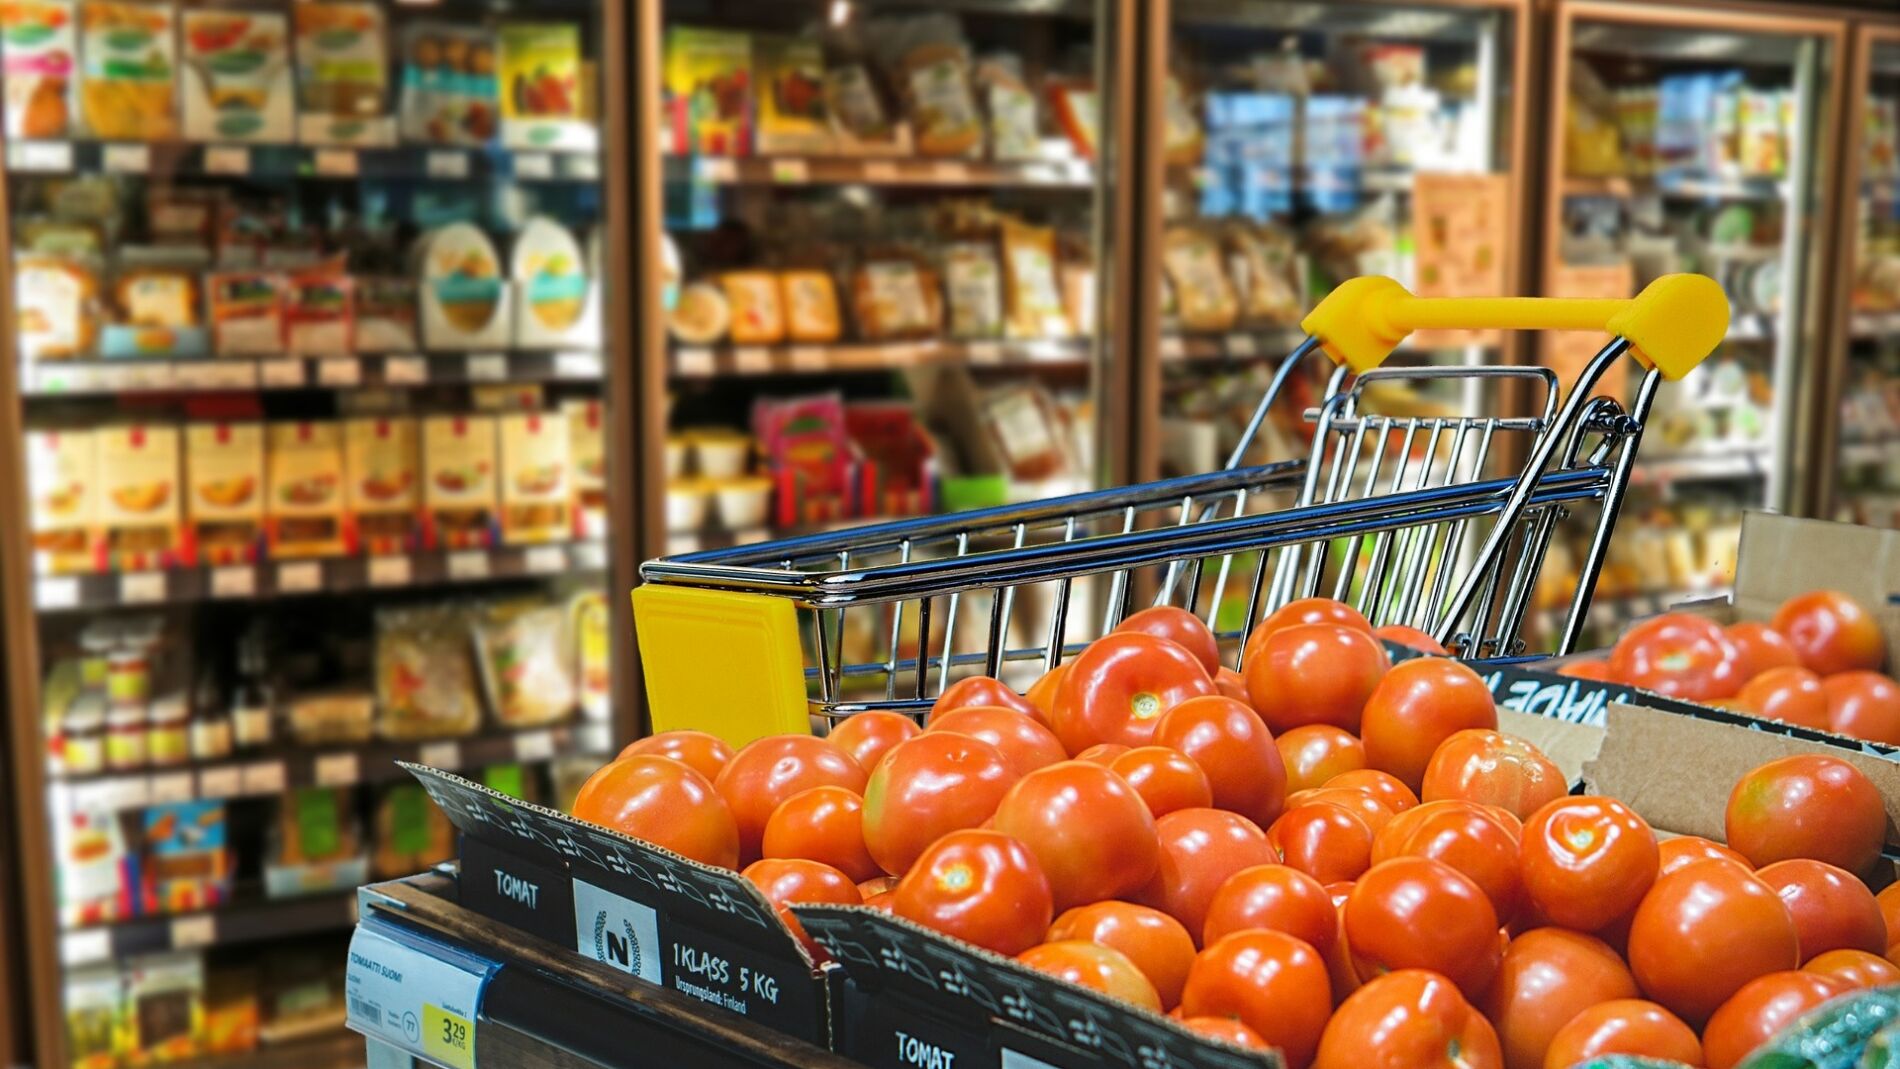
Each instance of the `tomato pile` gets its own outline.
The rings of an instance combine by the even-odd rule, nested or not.
[[[1158,607],[1137,614],[1019,695],[993,678],[964,679],[946,690],[923,723],[881,710],[849,716],[825,738],[777,735],[733,751],[708,734],[678,730],[636,742],[586,783],[574,814],[709,864],[741,870],[822,962],[787,908],[794,903],[864,903],[1243,1046],[1280,1049],[1291,1069],[1457,1065],[1470,1069],[1562,1069],[1596,1054],[1630,1054],[1727,1069],[1794,1017],[1838,993],[1900,981],[1900,889],[1869,890],[1887,824],[1881,795],[1851,763],[1829,756],[1790,756],[1759,767],[1735,784],[1725,813],[1727,842],[1658,836],[1639,814],[1613,798],[1571,795],[1562,772],[1532,744],[1500,733],[1493,698],[1471,668],[1437,655],[1391,664],[1380,637],[1443,653],[1417,631],[1378,633],[1347,605],[1309,598],[1275,612],[1250,636],[1239,673],[1220,666],[1214,636],[1187,611]],[[1773,629],[1746,632],[1748,652],[1721,630],[1657,629],[1613,661],[1647,682],[1694,672],[1754,680],[1782,645],[1802,663],[1860,672],[1880,645],[1813,621],[1824,611],[1791,603]]]
[[[1834,591],[1811,591],[1786,600],[1768,623],[1744,622],[1725,627],[1691,613],[1669,612],[1636,624],[1617,641],[1608,658],[1574,662],[1559,670],[1565,674],[1628,684],[1657,693],[1883,744],[1900,745],[1900,684],[1881,672],[1886,660],[1885,636],[1872,614],[1848,595]]]

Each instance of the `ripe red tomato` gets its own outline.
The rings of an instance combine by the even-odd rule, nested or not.
[[[1256,929],[1234,933],[1208,945],[1192,962],[1180,1005],[1184,1017],[1219,1016],[1238,1018],[1268,1044],[1279,1049],[1290,1069],[1304,1069],[1310,1063],[1333,1007],[1324,959],[1307,943],[1280,931]]]
[[[1355,969],[1361,977],[1373,977],[1384,971],[1427,968],[1446,977],[1473,998],[1483,992],[1496,970],[1502,952],[1497,915],[1480,886],[1449,866],[1426,857],[1397,857],[1374,866],[1356,881],[1345,908],[1345,930]]]
[[[1249,706],[1232,699],[1215,695],[1186,700],[1165,713],[1153,729],[1153,744],[1177,750],[1192,759],[1208,777],[1214,806],[1236,812],[1265,827],[1280,814],[1285,796],[1285,767],[1271,734]]]
[[[894,915],[895,889],[879,893],[865,899],[863,904],[867,907]]]
[[[711,782],[715,781],[727,762],[731,759],[733,751],[724,740],[707,732],[684,729],[663,732],[634,741],[621,750],[618,756],[622,758],[644,754],[668,757],[687,765]]]
[[[873,773],[889,750],[919,733],[920,729],[914,720],[902,714],[884,710],[871,710],[853,714],[834,726],[826,737],[828,742],[854,759],[867,774]]]
[[[1322,884],[1358,878],[1370,865],[1373,831],[1357,814],[1341,806],[1325,802],[1309,802],[1288,810],[1268,829],[1268,838],[1285,865],[1307,874]]]
[[[898,877],[887,875],[882,875],[859,882],[858,887],[859,893],[867,903],[873,898],[893,891],[899,881]]]
[[[1228,934],[1249,929],[1269,929],[1286,933],[1307,943],[1324,956],[1334,943],[1338,922],[1336,909],[1322,884],[1306,873],[1286,865],[1267,864],[1240,870],[1220,886],[1209,905],[1202,935],[1202,944],[1210,946]]]
[[[1342,1002],[1324,1029],[1313,1069],[1501,1069],[1503,1063],[1499,1040],[1491,1025],[1444,976],[1422,969],[1402,969],[1370,980]]]
[[[1051,731],[1033,718],[1000,706],[971,706],[948,711],[934,718],[925,732],[951,732],[981,739],[996,747],[1008,759],[1018,775],[1026,775],[1035,770],[1067,759],[1068,755]]]
[[[1737,675],[1745,683],[1763,672],[1776,667],[1799,667],[1802,663],[1794,648],[1783,635],[1765,623],[1757,621],[1745,621],[1727,626],[1725,633],[1737,652]]]
[[[1866,873],[1878,856],[1885,837],[1887,819],[1881,796],[1866,776],[1846,760],[1828,755],[1806,754],[1781,758],[1759,766],[1741,778],[1730,793],[1725,816],[1726,842],[1758,867],[1789,858],[1806,857],[1827,862],[1857,874]]]
[[[1061,683],[1071,666],[1071,662],[1065,662],[1046,672],[1033,683],[1025,694],[1025,699],[1038,710],[1039,719],[1046,724],[1050,722],[1049,717],[1053,711]]]
[[[1142,633],[1112,633],[1089,644],[1073,661],[1059,691],[1051,718],[1054,731],[1069,753],[1077,753],[1097,743],[1112,742],[1135,747],[1149,744],[1161,715],[1190,698],[1217,694],[1214,684],[1195,656],[1177,644]]]
[[[1644,1057],[1691,1066],[1702,1066],[1702,1048],[1696,1033],[1683,1021],[1658,1004],[1634,997],[1603,1002],[1582,1011],[1560,1028],[1548,1046],[1542,1069],[1567,1069],[1586,1060],[1617,1054]]]
[[[1694,861],[1712,859],[1731,861],[1747,871],[1753,871],[1753,866],[1739,853],[1722,845],[1698,836],[1677,836],[1658,842],[1659,858],[1658,878]]]
[[[1280,734],[1274,739],[1286,771],[1288,792],[1318,788],[1338,774],[1365,768],[1364,747],[1355,735],[1333,725],[1305,725]]]
[[[1768,974],[1750,981],[1729,998],[1710,1018],[1702,1036],[1707,1069],[1730,1069],[1756,1048],[1807,1011],[1853,989],[1842,981],[1815,973],[1795,970]]]
[[[1044,721],[1044,714],[1036,705],[999,680],[986,676],[973,676],[957,680],[944,689],[935,702],[926,718],[925,727],[931,726],[939,716],[959,708],[998,706],[1016,710],[1040,721]]]
[[[1362,984],[1353,966],[1344,928],[1344,908],[1354,885],[1350,880],[1324,885],[1333,907],[1335,916],[1334,938],[1325,953],[1336,1007]]]
[[[1246,674],[1246,669],[1268,637],[1280,630],[1293,626],[1322,623],[1335,624],[1372,635],[1372,625],[1355,609],[1339,601],[1322,597],[1312,597],[1291,601],[1259,622],[1249,634],[1242,658],[1242,673]]]
[[[1821,590],[1797,595],[1778,606],[1770,625],[1787,638],[1805,666],[1823,676],[1853,670],[1878,670],[1883,667],[1886,654],[1884,638],[1878,623],[1869,611],[1850,596],[1842,592]]]
[[[1129,959],[1152,984],[1164,1008],[1176,1008],[1196,949],[1195,940],[1176,919],[1156,909],[1126,902],[1105,901],[1071,909],[1058,916],[1046,935],[1049,941],[1084,940],[1117,950]]]
[[[1127,751],[1108,763],[1109,769],[1124,779],[1143,799],[1153,816],[1158,817],[1179,809],[1206,807],[1213,805],[1212,789],[1207,775],[1193,759],[1175,749],[1163,746],[1148,746]]]
[[[1223,810],[1206,808],[1175,811],[1155,820],[1161,855],[1155,876],[1135,900],[1159,909],[1178,920],[1192,936],[1198,937],[1204,928],[1207,909],[1218,888],[1235,873],[1251,866],[1278,862],[1279,858],[1259,827],[1244,817]]]
[[[1156,872],[1158,849],[1154,820],[1141,796],[1114,772],[1089,762],[1067,761],[1025,775],[1004,796],[990,821],[994,830],[1015,838],[1030,850],[1047,878],[1057,910],[1132,894],[1141,889]]]
[[[1877,954],[1851,949],[1836,949],[1819,954],[1803,966],[1803,971],[1824,975],[1857,989],[1868,989],[1900,983],[1900,967]]]
[[[747,864],[760,857],[764,828],[773,811],[790,796],[818,786],[841,786],[858,793],[866,789],[866,775],[856,761],[822,740],[805,734],[762,737],[737,751],[713,784],[731,811],[739,831],[741,861]]]
[[[883,873],[865,847],[862,829],[863,800],[860,795],[843,787],[827,786],[806,790],[782,802],[768,820],[762,839],[762,856],[775,859],[803,858],[823,863],[846,873],[855,883],[872,879]]]
[[[1900,686],[1892,678],[1877,672],[1853,671],[1826,676],[1821,682],[1828,705],[1828,730],[1855,738],[1891,745],[1900,745]]]
[[[1757,715],[1764,718],[1827,731],[1829,725],[1828,706],[1820,677],[1807,669],[1797,666],[1771,668],[1748,681],[1738,695],[1739,700]]]
[[[1268,1050],[1268,1045],[1258,1034],[1237,1019],[1215,1017],[1186,1017],[1178,1019],[1182,1026],[1198,1034],[1221,1040],[1249,1050]]]
[[[1267,636],[1243,667],[1253,708],[1273,732],[1283,732],[1308,724],[1328,724],[1358,733],[1362,708],[1392,664],[1385,650],[1368,631],[1329,623],[1287,626]]]
[[[1893,883],[1882,889],[1876,896],[1876,901],[1880,908],[1888,930],[1888,945],[1886,956],[1892,959],[1896,957],[1896,945],[1900,943],[1900,883]]]
[[[711,783],[684,763],[656,755],[645,754],[616,759],[595,772],[581,787],[574,805],[572,816],[666,848],[692,860],[727,869],[735,868],[739,857],[739,833],[733,815]]]
[[[1750,872],[1721,859],[1690,862],[1656,882],[1637,909],[1630,927],[1627,958],[1644,994],[1692,1023],[1701,1023],[1746,982],[1765,974],[1799,967],[1799,940],[1791,914],[1773,890]]]
[[[1375,835],[1393,819],[1395,813],[1368,789],[1329,786],[1303,792],[1298,800],[1299,805],[1322,803],[1337,806],[1358,816]]]
[[[1251,705],[1251,699],[1244,677],[1234,669],[1223,666],[1214,673],[1214,679],[1218,692],[1222,695]]]
[[[1419,629],[1407,625],[1389,624],[1375,629],[1373,633],[1375,637],[1435,656],[1450,656],[1449,651],[1431,635]]]
[[[1462,663],[1444,658],[1420,658],[1395,665],[1366,701],[1360,734],[1366,749],[1368,766],[1391,773],[1417,792],[1431,757],[1441,744],[1462,729],[1496,729],[1498,722],[1495,703],[1481,676]]]
[[[1481,805],[1455,800],[1427,802],[1395,817],[1374,839],[1370,864],[1404,856],[1425,857],[1443,862],[1472,880],[1483,890],[1500,919],[1508,924],[1518,913],[1523,897],[1518,834]]]
[[[1594,937],[1560,928],[1538,928],[1519,935],[1506,949],[1496,975],[1481,1006],[1497,1030],[1507,1069],[1542,1069],[1548,1047],[1559,1030],[1585,1008],[1610,1000],[1635,998],[1639,990],[1625,963],[1609,945]]]
[[[807,935],[801,924],[789,907],[795,903],[858,905],[862,903],[862,896],[848,875],[831,866],[807,859],[763,859],[750,865],[740,874],[758,888],[786,926],[816,962],[821,964],[831,960],[829,953]]]
[[[1131,747],[1113,743],[1105,743],[1092,746],[1075,755],[1073,759],[1109,766],[1117,758],[1131,751]]]
[[[1706,618],[1674,611],[1640,622],[1625,632],[1612,649],[1609,670],[1615,679],[1660,694],[1696,701],[1735,696],[1742,684],[1735,647],[1721,627]]]
[[[1427,765],[1419,793],[1424,800],[1459,799],[1506,808],[1523,821],[1544,805],[1569,793],[1568,779],[1537,747],[1522,739],[1487,729],[1468,729],[1454,733],[1438,746]]]
[[[1827,951],[1846,948],[1878,954],[1886,950],[1888,933],[1881,909],[1873,894],[1857,876],[1835,866],[1808,859],[1792,859],[1767,865],[1755,874],[1783,900],[1793,918],[1799,941],[1801,961],[1807,961]]]
[[[975,827],[990,818],[1004,795],[1018,778],[1013,766],[997,748],[979,739],[954,733],[925,733],[899,744],[887,754],[864,791],[863,835],[868,851],[886,872],[903,875],[930,844],[951,831]]]
[[[903,877],[893,893],[893,914],[1000,954],[1014,956],[1041,942],[1054,914],[1048,881],[1026,846],[1000,832],[966,829],[946,834],[932,844]]]
[[[1394,814],[1402,813],[1418,805],[1420,800],[1416,793],[1391,773],[1375,769],[1368,768],[1342,772],[1326,782],[1323,788],[1358,790],[1369,795]]]
[[[1560,798],[1538,810],[1526,824],[1520,846],[1520,868],[1527,896],[1540,915],[1555,924],[1586,932],[1604,928],[1635,909],[1656,880],[1661,855],[1651,826],[1630,808],[1614,799],[1589,796]]]
[[[1154,1012],[1161,1012],[1164,1007],[1154,987],[1133,963],[1117,950],[1084,940],[1067,940],[1042,943],[1018,955],[1017,960],[1023,965]]]
[[[1617,682],[1616,678],[1612,671],[1608,660],[1600,658],[1586,658],[1565,663],[1556,669],[1556,674],[1567,677],[1600,682]]]
[[[1222,666],[1217,641],[1211,629],[1199,617],[1183,608],[1171,606],[1153,606],[1130,615],[1113,629],[1117,632],[1138,632],[1174,642],[1196,657],[1211,679]]]

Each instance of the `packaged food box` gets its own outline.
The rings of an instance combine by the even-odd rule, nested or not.
[[[222,801],[197,801],[152,805],[142,812],[142,835],[145,857],[141,869],[141,910],[147,914],[199,911],[222,905],[229,900],[234,861],[227,838],[225,805]]]
[[[393,143],[395,123],[389,107],[389,65],[383,8],[375,3],[308,2],[292,5],[296,37],[298,140],[315,144],[379,145]]]
[[[401,31],[402,79],[398,110],[399,130],[404,141],[429,144],[483,145],[493,141],[497,133],[498,88],[495,34],[477,25],[432,20],[407,23]]]
[[[128,1004],[125,1063],[133,1067],[190,1060],[199,1054],[204,1036],[203,1003],[205,980],[202,955],[195,951],[148,955],[129,959],[126,965],[125,993]]]
[[[1064,309],[1056,274],[1057,254],[1054,230],[1005,220],[1001,232],[1003,277],[1005,284],[1006,329],[1009,337],[1031,339],[1067,337],[1072,331]]]
[[[80,103],[87,134],[102,140],[149,141],[174,139],[179,136],[176,82],[175,8],[170,5],[96,0],[84,0],[80,6],[81,56]]]
[[[262,356],[285,352],[284,308],[285,304],[285,280],[275,272],[235,271],[212,274],[207,279],[213,347],[218,356]]]
[[[598,399],[575,398],[564,401],[561,408],[569,435],[569,455],[574,506],[574,537],[581,539],[596,539],[606,537],[606,497],[605,446],[602,430],[602,405]]]
[[[29,255],[17,258],[15,265],[15,309],[21,355],[30,360],[62,359],[90,355],[96,347],[100,289],[97,271],[80,260],[64,257]]]
[[[194,269],[160,263],[124,265],[112,283],[113,317],[102,329],[100,354],[109,358],[164,357],[171,358],[203,356],[209,352],[209,337],[202,320],[201,275]]]
[[[422,439],[425,540],[432,547],[448,549],[478,548],[494,544],[494,515],[497,508],[495,419],[491,416],[472,415],[428,416],[423,423]]]
[[[182,532],[179,484],[180,472],[179,435],[176,427],[134,424],[103,427],[96,432],[99,518],[110,568],[139,570],[176,567],[181,550]]]
[[[271,556],[282,558],[332,556],[344,553],[343,497],[344,471],[341,425],[333,422],[298,421],[269,424],[267,435],[269,492],[266,516],[266,530]]]
[[[263,868],[267,897],[278,898],[346,890],[368,882],[368,858],[362,842],[362,831],[346,791],[324,788],[304,788],[291,791],[283,800],[267,840],[268,855]]]
[[[820,42],[814,38],[771,35],[760,35],[753,40],[760,87],[757,111],[757,151],[763,155],[823,155],[831,151],[832,139],[826,104],[824,55]]]
[[[568,604],[569,624],[576,656],[575,677],[582,714],[590,720],[605,721],[611,714],[611,621],[605,594],[598,590],[584,590],[574,594]]]
[[[187,556],[203,564],[222,565],[256,560],[263,539],[265,468],[265,435],[261,423],[194,423],[186,426],[187,512]]]
[[[781,272],[780,280],[787,338],[794,342],[824,344],[836,342],[842,334],[842,319],[836,287],[830,274],[826,271],[813,269],[794,269]]]
[[[293,737],[303,745],[325,745],[365,742],[372,736],[375,696],[366,690],[340,688],[298,695],[289,703],[286,717]]]
[[[667,150],[680,155],[739,156],[751,155],[753,106],[751,37],[743,32],[677,25],[668,27],[664,44],[663,75],[663,115],[668,128]]]
[[[397,276],[374,276],[356,275],[355,280],[355,342],[357,350],[364,353],[412,353],[419,346],[417,330],[417,291],[415,279]]]
[[[294,109],[288,17],[276,12],[192,8],[181,16],[184,59],[184,129],[186,138],[208,141],[289,142],[294,134]]]
[[[500,458],[502,474],[500,524],[503,543],[518,544],[568,540],[572,535],[571,466],[569,434],[564,416],[559,413],[527,412],[505,414],[499,417]]]
[[[510,306],[500,258],[486,234],[470,223],[453,223],[430,233],[420,244],[419,287],[421,295],[423,341],[430,350],[451,350],[507,346],[512,338]]]
[[[376,801],[372,831],[375,846],[371,859],[371,872],[375,879],[396,879],[427,871],[438,863],[452,859],[455,851],[454,827],[431,802],[420,785],[413,783],[396,783],[383,790]]]
[[[512,148],[592,151],[598,147],[598,132],[582,55],[580,29],[578,23],[504,22],[498,30],[502,143]]]
[[[873,31],[880,40],[889,77],[898,90],[920,155],[931,157],[968,157],[982,154],[985,128],[974,91],[970,51],[955,14],[933,12],[887,17]]]
[[[510,275],[518,307],[515,314],[516,344],[524,348],[598,347],[601,341],[598,291],[579,243],[568,229],[547,216],[530,217],[514,241],[510,258]]]
[[[413,551],[420,543],[420,489],[418,428],[414,418],[377,416],[351,419],[344,423],[346,486],[346,540],[351,551],[374,556]]]
[[[90,429],[30,430],[27,436],[27,463],[32,532],[36,572],[47,573],[90,571],[96,567],[94,552],[98,479],[95,435]]]
[[[62,994],[65,1017],[66,1050],[72,1069],[115,1069],[120,1063],[121,1040],[126,1030],[124,985],[118,965],[114,963],[66,971]]]
[[[821,522],[853,515],[853,471],[858,460],[846,433],[842,397],[833,393],[800,398],[760,399],[753,404],[752,425],[766,469],[775,482],[778,527]]]
[[[261,1019],[261,1001],[258,994],[259,978],[255,970],[250,968],[222,968],[208,974],[205,1000],[205,1052],[212,1054],[240,1054],[255,1050],[258,1045]]]
[[[727,300],[732,310],[730,333],[733,343],[739,345],[773,344],[783,340],[785,331],[785,317],[778,277],[772,272],[760,270],[727,271],[721,278]]]
[[[74,86],[79,67],[75,6],[68,0],[10,0],[0,6],[0,68],[4,68],[5,96],[5,131],[8,139],[57,139],[71,137],[74,131]]]
[[[471,652],[469,612],[454,604],[379,608],[375,618],[376,730],[380,737],[401,740],[448,737],[473,733],[480,725],[481,709]]]
[[[286,277],[285,313],[285,345],[288,352],[300,355],[340,355],[353,351],[353,282],[339,262],[289,273]]]

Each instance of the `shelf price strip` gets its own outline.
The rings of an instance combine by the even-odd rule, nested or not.
[[[347,1024],[351,1029],[449,1069],[475,1069],[476,1025],[485,989],[500,963],[375,920],[366,920],[355,929],[349,950],[346,976]]]

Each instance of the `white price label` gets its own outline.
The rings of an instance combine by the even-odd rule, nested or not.
[[[320,175],[339,177],[355,177],[358,173],[358,156],[354,150],[344,149],[327,149],[315,151],[312,168]]]
[[[972,364],[994,365],[1003,363],[1003,347],[1000,342],[990,341],[969,342],[968,351],[969,359]]]
[[[286,788],[286,770],[282,761],[267,761],[246,765],[241,768],[239,793],[252,796],[282,794]]]
[[[866,182],[877,184],[888,184],[896,181],[899,174],[898,168],[894,163],[887,161],[869,161],[863,165],[863,177]]]
[[[207,946],[215,942],[216,934],[215,917],[209,913],[174,918],[170,925],[170,939],[173,949],[181,950]]]
[[[12,166],[17,170],[39,172],[62,172],[71,171],[73,167],[72,145],[67,142],[21,142],[15,144],[12,156]]]
[[[317,365],[317,380],[320,385],[331,387],[355,387],[361,383],[361,364],[356,358],[332,358],[321,360]]]
[[[1056,1069],[1056,1067],[1039,1059],[1028,1056],[1004,1047],[1001,1051],[1001,1061],[999,1069]]]
[[[466,153],[459,151],[431,151],[427,156],[425,166],[427,175],[432,178],[447,179],[463,179],[469,175],[469,158]]]
[[[449,1069],[475,1069],[476,1025],[487,980],[498,967],[494,962],[410,933],[394,936],[377,927],[359,925],[354,931],[348,953],[345,983],[347,1025],[355,1031]]]
[[[389,385],[416,385],[425,384],[428,380],[428,364],[425,358],[418,356],[392,356],[385,357],[383,369],[383,381]]]
[[[1253,335],[1245,334],[1229,334],[1225,340],[1225,347],[1228,354],[1235,357],[1252,357],[1258,354],[1257,340]]]
[[[695,173],[698,181],[705,183],[727,183],[737,180],[738,169],[734,160],[728,157],[707,156],[698,158],[695,163]]]
[[[215,568],[211,571],[210,582],[211,595],[215,598],[246,598],[254,595],[256,587],[256,568],[249,566],[228,566]]]
[[[809,170],[806,161],[802,159],[783,159],[773,161],[771,168],[772,181],[781,184],[801,184],[809,181]]]
[[[554,158],[544,153],[519,153],[514,158],[514,176],[519,179],[552,179],[555,175]]]
[[[409,585],[412,578],[412,567],[410,557],[401,555],[371,557],[368,565],[367,574],[369,586],[376,587]]]
[[[162,571],[122,573],[119,583],[119,600],[125,604],[145,604],[164,601],[167,591],[167,577]]]
[[[279,564],[276,576],[276,589],[281,593],[305,593],[321,590],[323,575],[321,564],[317,561],[298,561]]]
[[[531,574],[553,574],[564,572],[569,564],[564,547],[557,545],[541,545],[528,548],[524,554],[523,564],[524,570]]]
[[[715,371],[715,360],[711,351],[703,348],[681,348],[676,353],[676,367],[678,375],[692,377],[710,377]]]
[[[506,356],[496,353],[472,354],[467,358],[466,367],[467,378],[471,381],[482,382],[500,381],[506,378],[508,368]]]
[[[585,352],[563,352],[555,354],[554,363],[554,373],[557,378],[568,379],[599,379],[603,373],[603,363],[600,354]]]
[[[253,362],[232,360],[227,361],[214,360],[179,363],[174,370],[174,380],[180,387],[203,389],[247,389],[257,385],[257,366]]]
[[[932,166],[932,177],[939,182],[960,184],[969,180],[970,170],[966,164],[954,161],[939,161]]]
[[[148,796],[152,804],[165,804],[191,801],[194,797],[193,780],[190,772],[155,774],[149,778]]]
[[[579,752],[591,755],[599,755],[613,752],[612,740],[613,736],[611,724],[594,721],[578,725],[576,729],[577,744]]]
[[[828,350],[820,346],[794,346],[787,351],[791,370],[802,372],[823,372],[829,368]]]
[[[151,168],[151,155],[149,146],[144,144],[106,144],[103,149],[101,162],[103,170],[111,173],[142,174],[148,173]]]
[[[291,388],[303,386],[305,381],[305,369],[302,361],[294,358],[264,361],[259,364],[259,380],[265,388]]]
[[[772,369],[771,352],[768,348],[753,346],[734,348],[733,355],[736,370],[743,374],[768,374]]]
[[[563,157],[565,164],[564,170],[566,177],[580,181],[596,181],[600,178],[599,157],[592,155],[568,154]]]
[[[477,550],[463,550],[449,553],[447,560],[447,570],[449,578],[453,580],[476,580],[488,578],[490,572],[490,559],[487,551]]]
[[[459,744],[453,740],[421,744],[418,751],[418,762],[426,766],[446,770],[455,770],[462,766],[462,756]]]
[[[212,800],[235,797],[240,794],[242,786],[241,771],[235,764],[204,769],[200,771],[198,781],[198,796],[205,799]]]
[[[1178,359],[1184,357],[1186,353],[1185,339],[1175,334],[1161,337],[1159,348],[1160,356],[1165,359]]]
[[[76,577],[66,576],[41,578],[35,585],[35,606],[42,610],[55,610],[75,607],[79,601],[79,584]]]
[[[554,752],[554,741],[551,731],[543,729],[518,733],[513,740],[513,748],[516,759],[520,761],[539,761],[551,758]]]
[[[352,751],[318,756],[314,765],[314,777],[317,787],[352,787],[360,781],[360,764],[358,755]]]
[[[249,149],[241,146],[208,146],[204,152],[204,170],[209,174],[238,175],[248,175],[251,169]]]
[[[69,967],[106,960],[111,954],[110,931],[104,928],[97,928],[64,932],[60,940],[60,959],[62,964]]]
[[[575,878],[573,888],[577,950],[582,954],[653,983],[662,983],[663,949],[658,938],[656,910]]]

